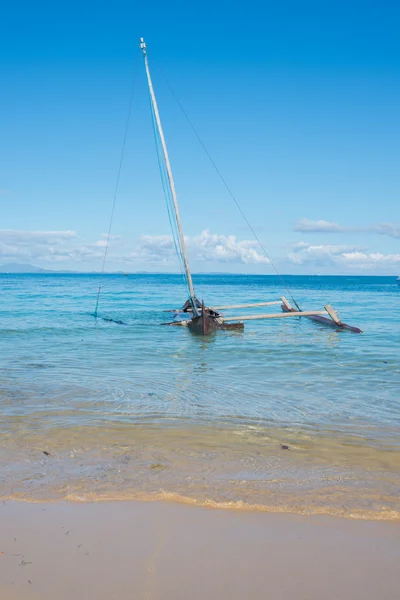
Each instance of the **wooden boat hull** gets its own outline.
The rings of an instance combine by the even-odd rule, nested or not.
[[[306,316],[305,318],[309,319],[315,322],[329,326],[335,328],[339,330],[347,330],[356,333],[362,333],[362,330],[356,327],[351,326],[345,323],[339,323],[341,324],[336,323],[330,318],[325,317],[318,315],[312,315],[310,316]],[[296,312],[295,309],[288,309],[283,303],[281,306],[283,312]]]
[[[191,328],[192,332],[197,333],[201,335],[207,335],[213,331],[215,331],[212,323],[211,326],[204,334],[204,330],[201,325],[196,324],[198,323],[193,323],[193,320],[188,321],[186,320],[179,320],[181,321],[176,321],[161,323],[161,325],[166,326],[182,326],[186,327]],[[216,329],[223,330],[244,331],[244,322],[228,323],[221,323],[216,320],[216,324]]]
[[[195,317],[188,321],[187,326],[191,332],[201,335],[206,336],[215,333],[217,326],[216,319],[208,315],[206,311],[203,311],[199,316]]]

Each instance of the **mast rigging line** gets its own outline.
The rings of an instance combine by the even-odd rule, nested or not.
[[[263,252],[269,262],[280,280],[282,285],[289,295],[300,312],[301,310],[288,286],[282,276],[278,271],[267,252],[265,248],[245,214],[240,205],[219,169],[189,117],[182,104],[176,95],[174,91],[159,65],[157,65],[160,72],[167,86],[178,105],[207,156],[222,182],[246,223]]]
[[[113,198],[112,207],[110,218],[102,267],[100,280],[97,295],[94,316],[97,319],[100,295],[103,282],[105,266],[107,257],[115,209],[120,179],[128,132],[132,108],[134,92],[136,86],[137,68],[139,58],[137,57],[134,62],[132,80],[131,90],[125,127],[117,175]]]
[[[197,307],[197,303],[191,274],[188,259],[185,241],[181,224],[180,214],[176,191],[166,143],[159,113],[151,76],[150,71],[147,53],[147,47],[143,38],[140,38],[140,48],[142,51],[149,90],[152,107],[157,127],[159,139],[162,147],[166,172],[170,190],[170,195],[172,199],[178,236],[179,242],[179,246],[183,261],[189,290],[189,298],[192,305],[193,312],[197,316],[198,312]]]
[[[149,98],[152,120],[154,138],[157,158],[165,201],[172,234],[172,237],[182,278],[184,283],[188,289],[189,295],[190,297],[190,290],[188,281],[185,272],[183,255],[182,254],[179,243],[179,234],[176,219],[174,219],[175,214],[174,212],[173,201],[168,183],[168,176],[165,164],[162,159],[162,152],[161,141],[158,135],[156,120],[151,99]]]

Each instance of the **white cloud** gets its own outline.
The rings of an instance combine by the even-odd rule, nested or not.
[[[89,258],[99,258],[103,256],[104,252],[103,246],[104,240],[91,244],[77,243],[77,233],[73,231],[37,231],[15,230],[0,230],[0,261],[19,261],[74,262],[81,262]]]
[[[62,264],[65,269],[80,265],[80,269],[88,268],[100,268],[107,242],[103,235],[93,242],[86,242],[80,239],[75,231],[44,231],[0,230],[0,262],[27,262],[41,265]],[[289,263],[296,266],[337,272],[357,269],[361,271],[369,269],[379,271],[400,269],[400,254],[385,254],[360,246],[353,245],[317,244],[301,241],[294,245],[287,257]],[[204,230],[201,234],[185,238],[190,260],[207,263],[260,265],[269,263],[268,259],[263,255],[256,241],[246,240],[239,240],[233,235],[221,235]],[[172,236],[168,235],[155,236],[143,235],[135,246],[127,246],[119,236],[111,236],[107,263],[114,268],[119,264],[130,264],[142,268],[143,263],[152,263],[156,265],[167,265],[175,269],[177,265],[177,260]]]
[[[325,232],[329,233],[334,232],[340,232],[348,230],[346,228],[336,223],[323,220],[314,221],[304,218],[296,222],[294,226],[294,231],[307,232]]]
[[[8,243],[15,243],[21,245],[28,245],[33,243],[48,244],[72,239],[78,237],[75,231],[38,231],[16,230],[4,229],[0,231],[0,241]]]
[[[400,265],[400,254],[386,254],[369,252],[364,248],[342,245],[314,245],[304,242],[300,242],[293,247],[293,251],[287,257],[292,264],[325,267],[330,266],[363,269],[369,269],[381,266],[390,266]]]
[[[74,231],[42,231],[0,230],[0,262],[7,262],[12,261],[33,262],[82,263],[102,259],[107,245],[107,234],[101,236],[97,241],[90,243],[82,242]],[[225,263],[258,264],[267,263],[268,259],[257,250],[258,242],[246,240],[238,241],[234,235],[216,235],[205,229],[200,235],[185,238],[190,258],[195,260]],[[168,235],[157,236],[143,235],[134,249],[125,247],[119,236],[110,236],[108,259],[114,263],[132,263],[141,261],[164,265],[167,264],[176,265],[176,254],[172,236]]]
[[[288,256],[288,260],[293,264],[299,265],[304,264],[323,266],[328,265],[335,264],[340,256],[347,252],[356,252],[360,250],[359,248],[345,245],[314,245],[304,242],[300,242],[294,245],[293,250]]]
[[[185,240],[190,258],[203,261],[231,263],[256,264],[265,263],[269,262],[267,258],[257,250],[258,242],[248,240],[238,241],[234,235],[223,235],[213,234],[208,230],[204,230],[200,235],[191,237],[185,237]],[[141,237],[137,248],[131,255],[132,260],[139,258],[151,262],[160,262],[165,264],[171,261],[175,256],[175,249],[172,236],[165,235],[161,236],[152,236],[146,235]]]
[[[400,226],[397,226],[391,223],[383,223],[377,224],[367,227],[346,227],[338,224],[338,223],[321,220],[317,220],[315,221],[303,218],[296,222],[293,229],[295,231],[311,233],[327,233],[350,232],[354,232],[375,233],[395,238],[400,238]]]
[[[144,235],[140,237],[139,243],[134,251],[128,255],[128,260],[134,260],[139,259],[144,260],[147,262],[151,262],[165,264],[171,261],[176,255],[172,236],[165,235],[157,236]]]
[[[247,264],[251,263],[255,264],[266,263],[270,262],[264,255],[259,252],[260,247],[257,241],[249,240],[237,241],[235,235],[221,235],[213,234],[208,230],[204,230],[200,235],[188,239],[188,245],[189,249],[198,259],[223,262],[237,262]]]
[[[400,265],[400,254],[389,254],[375,253],[353,252],[348,253],[344,253],[342,257],[343,261],[347,263],[351,266],[359,266],[362,268],[370,268],[381,265]]]
[[[114,235],[106,233],[102,233],[100,237],[105,239],[114,240],[112,241],[121,240],[122,238],[122,236],[118,235]]]
[[[396,226],[390,223],[382,223],[373,227],[372,230],[379,234],[383,235],[387,235],[394,238],[400,238],[400,226]]]

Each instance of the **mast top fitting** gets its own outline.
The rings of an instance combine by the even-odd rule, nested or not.
[[[143,37],[141,37],[140,40],[140,49],[142,49],[144,55],[146,55],[146,51],[147,47]]]

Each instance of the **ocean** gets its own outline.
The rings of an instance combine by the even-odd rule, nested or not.
[[[164,310],[181,307],[187,296],[180,275],[145,274],[104,276],[97,320],[93,316],[100,275],[56,274],[0,274],[0,499],[59,500],[167,499],[203,505],[308,514],[335,514],[355,518],[400,519],[400,289],[395,277],[321,276],[288,276],[284,279],[303,310],[318,309],[330,302],[343,320],[364,330],[362,335],[336,330],[298,318],[246,322],[244,332],[220,332],[206,339],[193,335],[185,328],[159,326],[173,317]],[[274,276],[214,274],[193,276],[198,296],[211,305],[251,303],[278,299],[285,292]],[[249,313],[254,309],[225,311],[237,315]],[[105,321],[102,317],[124,321],[124,326]]]

